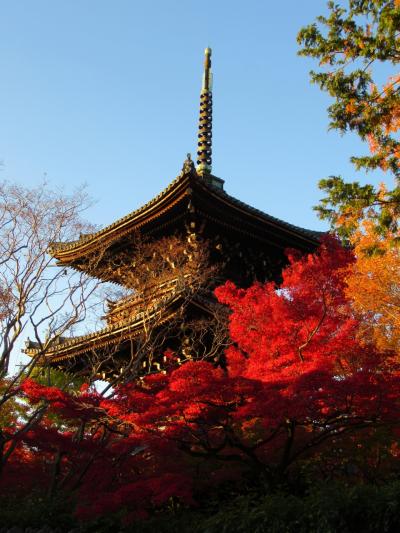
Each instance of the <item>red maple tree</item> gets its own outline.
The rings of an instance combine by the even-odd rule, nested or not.
[[[126,519],[140,518],[157,508],[178,500],[187,505],[195,504],[214,487],[262,482],[271,488],[283,482],[305,464],[325,456],[325,463],[337,468],[371,443],[385,448],[387,457],[397,461],[396,451],[399,401],[399,370],[395,352],[378,350],[371,342],[360,337],[360,318],[355,315],[345,292],[345,271],[354,256],[333,239],[327,239],[316,253],[303,257],[291,254],[279,288],[274,283],[256,284],[248,289],[239,289],[229,282],[216,290],[217,299],[230,308],[230,333],[233,344],[227,351],[225,367],[217,367],[207,361],[194,361],[117,388],[111,397],[105,399],[93,389],[84,388],[79,394],[71,394],[27,380],[21,391],[34,405],[45,401],[49,406],[47,416],[21,438],[19,449],[44,458],[38,466],[47,475],[48,491],[66,490],[79,495],[78,514],[83,518],[124,510]],[[14,474],[22,463],[18,454],[9,466]],[[375,436],[384,427],[385,441],[377,444]]]

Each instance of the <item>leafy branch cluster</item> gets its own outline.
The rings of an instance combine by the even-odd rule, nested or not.
[[[362,186],[357,182],[347,183],[340,177],[333,177],[320,181],[320,187],[327,195],[316,208],[322,218],[330,220],[343,236],[347,236],[353,232],[359,220],[366,216],[374,218],[378,230],[396,232],[400,210],[400,142],[399,138],[400,116],[400,76],[396,70],[400,57],[400,4],[395,0],[349,0],[347,8],[332,1],[328,2],[329,15],[317,17],[317,22],[301,29],[298,35],[298,42],[302,46],[298,54],[318,59],[321,70],[311,72],[311,80],[335,100],[328,109],[330,127],[343,133],[353,131],[369,144],[370,154],[351,157],[356,169],[391,171],[395,179],[394,189],[384,191],[371,185]],[[393,72],[385,82],[380,81],[388,67]]]

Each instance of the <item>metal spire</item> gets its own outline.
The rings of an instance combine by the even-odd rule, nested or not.
[[[198,134],[197,169],[197,173],[201,175],[211,174],[212,165],[212,93],[211,48],[205,48],[205,54],[203,80],[200,98],[200,112]]]

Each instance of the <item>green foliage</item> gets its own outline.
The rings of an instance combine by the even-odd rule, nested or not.
[[[63,390],[65,387],[70,391],[74,390],[78,391],[85,381],[84,378],[76,375],[72,375],[49,367],[44,367],[36,366],[30,374],[30,377],[40,384],[46,386],[56,387]]]
[[[383,195],[371,185],[361,186],[356,182],[346,184],[339,176],[320,181],[320,187],[327,195],[316,208],[321,218],[329,220],[335,228],[343,226],[351,213],[355,220],[342,230],[344,234],[353,232],[357,220],[364,216],[369,208],[377,208],[383,211],[376,216],[377,227],[383,232],[392,231],[400,212],[400,143],[398,137],[400,125],[400,78],[397,68],[400,58],[400,3],[395,0],[348,0],[345,7],[332,1],[328,2],[329,16],[318,16],[317,22],[301,29],[298,35],[298,42],[301,47],[299,54],[319,60],[320,71],[311,71],[311,80],[334,99],[328,110],[331,128],[336,129],[343,133],[350,131],[357,133],[361,139],[369,142],[370,154],[350,158],[357,169],[372,170],[378,168],[391,171],[395,178],[395,188]],[[383,66],[393,72],[386,82],[381,84]]]
[[[16,397],[11,394],[9,399],[0,406],[0,432],[4,428],[14,424],[19,417],[24,417],[26,409],[26,405],[22,402],[16,400]],[[0,399],[6,394],[10,394],[10,389],[13,389],[11,380],[2,380],[0,383]]]
[[[347,533],[358,531],[365,533],[398,533],[400,526],[400,482],[394,482],[384,486],[362,485],[350,488],[344,485],[335,483],[325,484],[312,488],[307,494],[302,496],[281,492],[264,495],[255,493],[239,496],[218,509],[212,508],[172,515],[160,515],[143,522],[139,522],[125,529],[130,533],[150,533],[154,531],[168,533],[179,531],[183,533],[265,533]]]
[[[63,531],[67,531],[79,525],[71,514],[71,508],[68,501],[60,495],[57,499],[46,498],[41,494],[37,493],[33,493],[28,496],[23,497],[13,494],[6,496],[2,496],[0,500],[0,524],[3,526],[14,527],[24,527],[41,528],[44,526],[48,526],[52,528],[59,528]]]
[[[367,215],[375,219],[377,231],[383,234],[389,231],[394,234],[398,231],[399,227],[398,223],[400,211],[400,187],[386,192],[384,197],[377,188],[370,184],[362,185],[358,182],[346,183],[342,177],[333,176],[319,181],[319,187],[327,193],[327,197],[321,199],[320,204],[314,208],[319,213],[320,218],[329,220],[341,236],[345,238],[352,234],[357,228],[360,220]]]
[[[400,525],[400,483],[396,482],[383,487],[371,486],[359,486],[351,488],[333,483],[314,488],[305,496],[296,496],[282,492],[263,496],[257,495],[248,495],[239,497],[209,516],[197,512],[197,520],[193,521],[193,515],[183,515],[179,524],[176,516],[172,521],[170,529],[165,529],[167,523],[165,519],[149,522],[155,531],[178,531],[196,533],[246,533],[250,531],[254,533],[270,532],[275,533],[351,533],[355,531],[363,531],[363,533],[381,533],[398,532]],[[148,530],[137,527],[128,530],[134,533]]]
[[[336,99],[329,109],[331,127],[342,131],[355,130],[364,140],[368,134],[375,134],[384,114],[390,113],[400,102],[399,90],[378,94],[374,77],[373,65],[377,61],[384,61],[396,66],[400,59],[399,41],[400,9],[394,5],[393,0],[349,0],[347,9],[336,4],[332,1],[328,2],[330,14],[326,17],[322,16],[317,18],[319,25],[314,23],[300,30],[298,37],[299,44],[304,46],[298,54],[319,59],[319,65],[328,67],[322,72],[311,71],[311,80]],[[381,159],[365,157],[362,163],[356,158],[360,166],[371,168],[379,167]],[[391,156],[391,169],[398,175],[400,171],[396,157]],[[399,146],[398,142],[388,134],[385,144],[394,148]]]
[[[255,492],[239,496],[226,503],[226,498],[219,502],[210,502],[199,510],[178,510],[156,514],[147,520],[137,522],[118,530],[128,533],[174,533],[178,531],[185,533],[265,533],[351,533],[355,531],[366,533],[397,533],[400,528],[400,481],[395,481],[382,485],[361,485],[349,487],[340,483],[331,482],[312,487],[305,495],[293,494],[284,491],[271,494],[263,494]],[[19,498],[15,496],[3,497],[0,501],[0,524],[9,526],[28,527],[43,527],[44,525],[64,531],[79,527],[82,533],[105,533],[116,531],[116,525],[121,517],[111,516],[80,525],[71,514],[72,504],[61,495],[55,499],[46,498],[34,493],[27,498]]]

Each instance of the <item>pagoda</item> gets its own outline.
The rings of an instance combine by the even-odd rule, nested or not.
[[[194,355],[185,348],[188,338],[180,334],[183,322],[212,313],[215,302],[211,292],[214,286],[230,280],[240,287],[249,287],[254,281],[278,280],[283,267],[287,262],[285,250],[292,247],[303,253],[313,251],[319,244],[320,233],[298,227],[278,219],[244,203],[226,193],[224,180],[212,174],[212,89],[211,48],[206,48],[205,53],[204,69],[200,100],[200,112],[198,132],[197,167],[188,155],[181,172],[166,188],[146,204],[97,232],[83,235],[76,241],[53,243],[48,251],[57,261],[58,265],[86,272],[102,281],[113,282],[132,290],[131,295],[115,302],[109,302],[105,328],[87,335],[72,337],[56,337],[44,357],[51,366],[72,372],[86,372],[91,357],[96,356],[97,375],[106,379],[116,375],[129,365],[138,373],[162,370],[166,358],[162,355],[169,346],[183,360]],[[173,261],[167,258],[170,268],[161,269],[151,285],[146,285],[145,296],[138,294],[132,281],[136,273],[138,248],[145,243],[163,243],[167,248],[174,251],[181,246],[184,259],[178,274]],[[207,252],[208,282],[206,291],[187,290],[190,280],[195,279],[199,267],[196,258],[202,250]],[[155,335],[150,351],[153,355],[140,356],[144,333],[149,323],[153,324],[155,332],[165,331],[162,335]],[[24,352],[31,356],[39,355],[41,346],[28,340]]]

